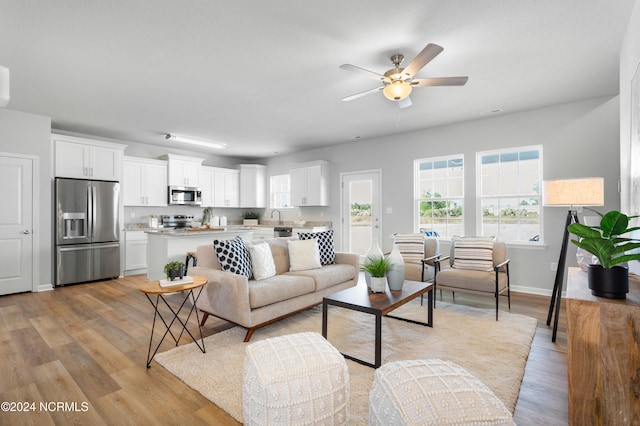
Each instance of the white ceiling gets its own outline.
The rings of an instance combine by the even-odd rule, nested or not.
[[[356,137],[369,138],[484,117],[489,110],[502,109],[502,114],[618,93],[618,53],[634,0],[407,0],[403,1],[345,0],[304,1],[300,0],[0,0],[0,64],[11,69],[11,99],[7,108],[51,117],[54,129],[142,143],[165,144],[163,134],[174,133],[227,143],[229,148],[216,154],[251,157],[264,157],[327,145],[345,143]],[[395,52],[405,54],[405,66],[428,42],[443,46],[445,50],[417,74],[417,78],[468,75],[469,81],[464,87],[430,87],[413,89],[411,108],[401,109],[378,92],[347,103],[339,99],[377,86],[376,81],[337,68],[346,62],[381,73],[392,67],[388,57]]]

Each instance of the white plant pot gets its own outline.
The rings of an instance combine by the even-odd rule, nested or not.
[[[371,282],[371,291],[375,293],[385,292],[386,288],[387,281],[386,277],[372,277],[370,278]]]
[[[246,226],[257,226],[258,224],[258,219],[244,219],[243,221],[243,225]]]

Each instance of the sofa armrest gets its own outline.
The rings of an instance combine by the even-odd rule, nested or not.
[[[359,255],[354,253],[336,252],[335,255],[335,262],[338,264],[349,264],[354,266],[356,273],[359,269]]]
[[[244,326],[251,326],[248,277],[220,270],[200,266],[196,266],[188,269],[189,276],[201,276],[206,278],[209,282],[204,287],[203,292],[200,296],[196,304],[199,309],[222,318]]]

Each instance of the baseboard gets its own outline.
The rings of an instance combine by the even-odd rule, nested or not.
[[[52,284],[48,283],[50,284],[44,284],[38,285],[36,292],[52,291],[53,289],[53,288]]]
[[[551,297],[552,293],[552,289],[543,289],[535,287],[518,286],[510,285],[511,291],[515,292],[535,295],[546,296]],[[566,294],[563,290],[562,297],[564,298]]]

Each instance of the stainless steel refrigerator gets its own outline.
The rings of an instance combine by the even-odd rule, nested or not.
[[[118,182],[97,181],[57,178],[55,184],[56,248],[56,286],[118,277],[120,273],[119,214],[119,196],[120,186]]]

